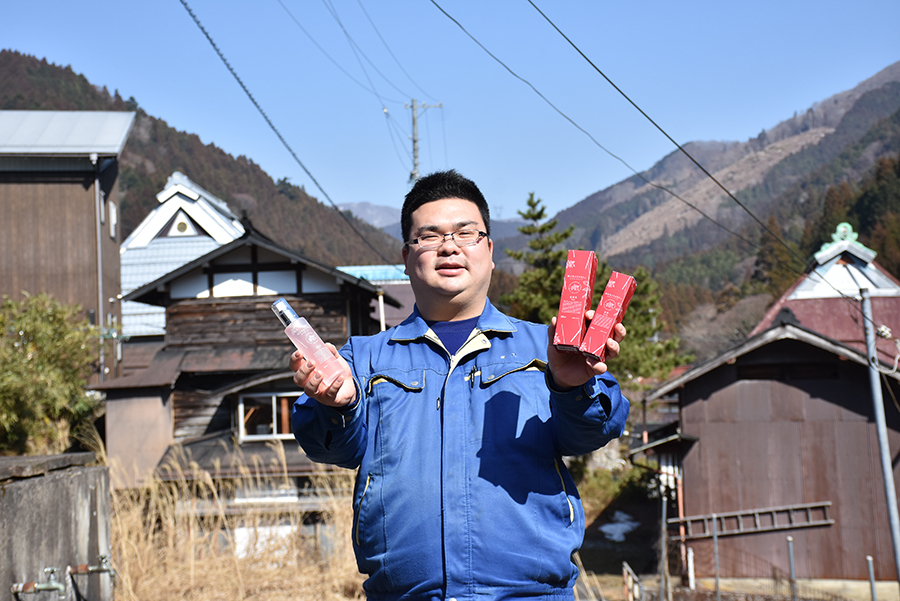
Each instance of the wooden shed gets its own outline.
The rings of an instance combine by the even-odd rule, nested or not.
[[[93,321],[110,332],[115,330],[122,317],[116,299],[120,292],[118,204],[118,162],[136,115],[129,112],[61,111],[0,111],[0,206],[4,216],[0,223],[0,246],[4,255],[0,267],[0,294],[19,300],[23,293],[47,293],[63,303],[81,305]],[[94,381],[117,376],[117,352],[109,348],[99,359]]]
[[[777,301],[758,329],[746,341],[649,391],[647,401],[676,395],[680,410],[678,433],[692,442],[666,454],[678,491],[675,522],[669,525],[672,537],[684,536],[684,547],[693,549],[697,576],[713,575],[712,515],[715,514],[721,577],[760,577],[760,565],[774,565],[786,572],[789,564],[786,538],[791,535],[798,578],[868,579],[866,556],[873,556],[876,580],[897,579],[879,448],[859,294],[863,286],[871,291],[875,325],[900,334],[900,283],[872,261],[874,254],[839,230],[834,241],[817,254],[803,277]],[[895,338],[879,345],[881,383],[894,481],[900,481],[900,379],[895,362],[900,352]],[[654,440],[644,449],[653,453]]]

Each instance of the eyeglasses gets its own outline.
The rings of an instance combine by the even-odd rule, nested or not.
[[[483,238],[489,236],[486,232],[473,229],[464,229],[444,234],[440,234],[435,232],[427,232],[407,242],[407,244],[417,244],[421,250],[433,250],[439,248],[445,242],[448,237],[459,247],[463,247],[475,245]]]

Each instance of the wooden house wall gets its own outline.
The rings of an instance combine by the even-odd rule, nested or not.
[[[836,376],[823,379],[739,379],[742,368],[752,370],[767,363],[765,351],[722,367],[688,384],[682,394],[682,431],[699,439],[684,458],[684,495],[686,516],[739,511],[801,503],[832,502],[828,517],[837,521],[831,526],[719,538],[721,575],[733,577],[765,576],[766,561],[788,571],[787,536],[792,536],[798,577],[867,579],[866,555],[874,556],[876,579],[896,579],[867,369],[825,353],[801,352],[791,345],[770,349],[774,364],[782,373],[816,371],[815,366],[798,367],[798,356],[813,362],[834,363],[828,370]],[[713,550],[711,538],[689,542],[695,553],[697,575],[713,575]],[[896,457],[900,448],[900,412],[893,407],[886,392],[891,457]],[[900,483],[900,465],[894,464],[894,479]],[[900,389],[892,380],[896,396]],[[786,358],[793,357],[793,368]]]
[[[236,346],[245,348],[260,345],[284,345],[289,343],[280,324],[270,307],[276,296],[242,297],[220,299],[192,299],[179,302],[166,309],[166,348],[187,347]],[[337,346],[342,345],[348,337],[345,299],[337,293],[303,298],[285,296],[297,312],[306,318],[324,341],[331,342]]]
[[[270,307],[276,297],[240,297],[228,299],[196,299],[181,301],[167,308],[166,348],[202,352],[212,349],[236,349],[235,353],[223,352],[217,355],[202,355],[211,358],[202,366],[186,360],[182,364],[182,370],[193,372],[193,376],[183,375],[173,395],[174,432],[176,440],[194,437],[231,426],[231,403],[210,392],[258,372],[287,369],[287,358],[293,348]],[[349,336],[348,327],[363,313],[368,324],[367,307],[359,307],[361,300],[350,301],[345,293],[312,295],[301,297],[285,296],[297,312],[308,320],[324,341],[341,347]],[[240,370],[232,363],[252,354],[258,363]],[[200,367],[211,374],[207,377],[195,369]],[[258,364],[261,358],[271,363],[264,365]]]
[[[8,173],[0,173],[0,204],[4,217],[0,221],[0,245],[4,257],[0,264],[0,293],[19,300],[23,291],[33,294],[45,292],[67,305],[79,304],[88,312],[98,313],[97,235],[95,185],[93,172]],[[119,249],[120,233],[114,238],[109,236],[108,209],[100,238],[103,267],[104,315],[114,315],[116,323],[121,323],[120,302],[108,303],[109,298],[115,299],[121,290]],[[115,165],[106,170],[101,179],[101,188],[105,193],[106,202],[118,203]],[[111,368],[110,378],[116,375],[115,354],[111,351],[107,357],[107,367]]]

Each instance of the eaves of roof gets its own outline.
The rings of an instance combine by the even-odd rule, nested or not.
[[[333,276],[340,281],[357,286],[377,295],[379,288],[366,280],[352,275],[302,254],[286,248],[259,234],[254,230],[250,230],[241,237],[229,243],[225,244],[161,277],[135,290],[122,298],[127,301],[148,302],[141,298],[174,280],[211,261],[243,245],[252,244],[301,263],[308,265]],[[395,307],[400,307],[399,302],[391,296],[384,294],[384,301]]]
[[[808,329],[788,324],[770,328],[738,344],[676,377],[668,380],[647,393],[643,400],[652,401],[664,396],[692,381],[750,352],[779,340],[796,340],[827,351],[862,365],[868,366],[868,360],[866,355],[856,350]],[[890,377],[900,380],[900,373],[893,373]]]
[[[185,350],[172,350],[164,349],[155,354],[149,366],[144,370],[122,378],[116,378],[91,386],[94,390],[110,390],[123,389],[173,387],[182,370],[181,364],[185,356]]]

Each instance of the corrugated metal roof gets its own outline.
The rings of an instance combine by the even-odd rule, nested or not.
[[[170,237],[154,239],[151,243],[143,247],[130,249],[121,255],[122,279],[121,283],[123,296],[140,286],[152,281],[197,258],[217,248],[221,245],[211,238],[206,236],[195,237]]]
[[[787,300],[839,298],[844,297],[855,298],[861,288],[867,288],[872,297],[900,297],[900,285],[891,280],[889,275],[879,269],[876,264],[864,261],[848,252],[831,258],[825,264],[817,265],[787,296]]]
[[[169,447],[158,464],[156,474],[160,479],[164,480],[201,477],[197,470],[210,472],[214,477],[256,477],[262,474],[269,473],[279,476],[285,473],[289,476],[307,475],[331,468],[312,463],[296,444],[283,444],[283,451],[276,449],[270,441],[248,442],[238,445],[232,431],[228,430],[188,440]]]
[[[705,374],[733,361],[739,357],[764,346],[780,340],[796,340],[837,355],[861,365],[868,366],[868,361],[864,349],[855,349],[840,342],[803,327],[799,327],[788,324],[775,326],[749,338],[735,346],[673,378],[668,380],[645,394],[644,400],[649,402],[664,396]],[[894,373],[887,376],[900,380],[900,375]]]
[[[877,253],[856,242],[856,234],[848,224],[842,222],[833,236],[834,242],[823,245],[804,275],[800,278],[771,306],[748,336],[753,337],[770,328],[786,316],[803,326],[865,354],[866,345],[860,301],[860,289],[868,289],[872,301],[873,317],[876,327],[884,325],[894,332],[900,332],[900,283],[873,260]],[[893,340],[878,338],[876,342],[879,358],[889,364],[893,362],[898,352]]]
[[[380,285],[403,283],[409,281],[409,277],[404,271],[406,267],[402,264],[397,265],[369,265],[339,266],[338,269],[355,277],[364,279],[373,284]]]
[[[79,111],[0,111],[0,155],[31,155],[56,156],[97,154],[103,156],[116,156],[121,153],[135,118],[134,112]]]

